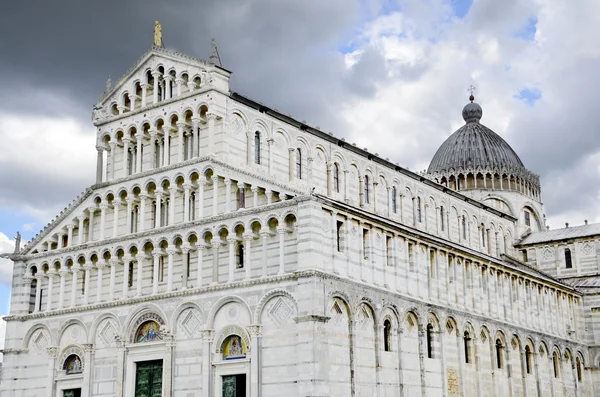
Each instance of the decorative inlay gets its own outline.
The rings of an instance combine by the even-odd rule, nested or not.
[[[369,326],[370,321],[370,316],[367,310],[363,305],[358,315],[358,326],[364,330]]]
[[[80,327],[76,325],[72,326],[71,325],[70,338],[72,341],[76,341],[79,338],[80,334]]]
[[[446,329],[448,334],[452,334],[452,333],[454,329],[454,327],[451,321],[447,321],[446,325]]]
[[[293,311],[293,308],[286,301],[286,299],[279,297],[268,312],[270,317],[274,321],[280,326],[281,326],[287,322],[289,318]]]
[[[49,343],[49,339],[45,332],[42,330],[38,330],[34,336],[33,335],[34,346],[39,355],[40,354],[44,353]]]
[[[189,337],[192,337],[198,328],[200,324],[200,321],[198,317],[194,314],[193,310],[190,309],[182,322],[182,324],[183,328]]]
[[[554,257],[554,253],[553,252],[550,248],[547,248],[543,251],[542,256],[544,260],[549,260],[553,258]]]
[[[341,306],[340,308],[339,302],[335,301],[330,311],[333,322],[336,325],[340,323],[343,317],[343,312]]]
[[[594,248],[592,244],[588,242],[584,243],[581,249],[582,253],[589,256],[593,254],[594,250]]]
[[[240,314],[239,305],[235,303],[229,303],[225,309],[225,313],[228,320],[228,321],[232,322],[236,322],[239,317]]]
[[[110,346],[114,341],[117,334],[116,328],[114,326],[111,321],[106,321],[106,324],[102,329],[100,336],[105,346]]]
[[[322,228],[325,232],[329,231],[330,225],[330,221],[326,218],[325,217],[322,221]]]
[[[238,115],[234,115],[231,117],[231,121],[229,124],[229,129],[232,133],[236,134],[240,134],[243,130],[243,124],[241,120]]]

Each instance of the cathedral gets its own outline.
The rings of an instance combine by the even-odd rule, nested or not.
[[[97,155],[96,179],[32,240],[9,255],[14,267],[0,394],[9,397],[281,397],[392,397],[510,396],[515,397],[591,397],[600,393],[600,223],[551,230],[546,227],[540,182],[504,139],[483,124],[483,111],[472,96],[461,112],[465,124],[440,145],[426,172],[416,173],[229,89],[231,72],[222,66],[214,43],[207,61],[164,48],[158,22],[152,47],[114,84],[109,83],[93,110]]]

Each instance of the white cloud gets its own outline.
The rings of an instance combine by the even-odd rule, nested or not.
[[[12,261],[6,258],[0,258],[0,284],[9,285],[9,287],[12,283],[13,265]],[[10,239],[4,234],[0,232],[0,254],[9,253],[13,253],[15,246],[15,241]]]

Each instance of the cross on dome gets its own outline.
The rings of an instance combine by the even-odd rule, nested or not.
[[[470,94],[469,100],[472,102],[473,102],[475,98],[474,97],[473,93],[475,92],[476,88],[475,86],[471,85],[470,85],[467,90]]]

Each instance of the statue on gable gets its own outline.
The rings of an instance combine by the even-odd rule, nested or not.
[[[162,37],[162,26],[159,21],[155,21],[154,32],[154,46],[161,47],[163,46]]]
[[[21,237],[20,233],[17,230],[17,234],[15,238],[15,246],[14,253],[16,254],[20,251]]]
[[[95,104],[92,111],[92,120],[95,121],[103,118],[106,117],[106,114],[103,107],[100,103]]]

